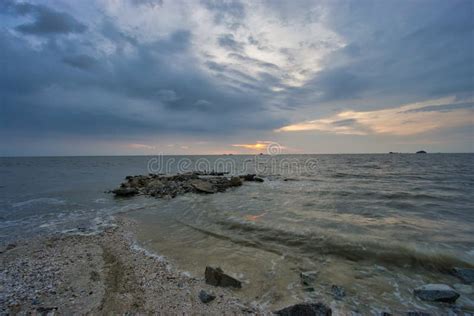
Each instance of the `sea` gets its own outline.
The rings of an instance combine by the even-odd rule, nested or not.
[[[0,244],[6,244],[17,239],[62,233],[69,234],[95,234],[112,225],[116,215],[127,217],[137,222],[136,244],[148,251],[163,256],[178,269],[201,279],[206,265],[217,266],[243,282],[242,289],[234,291],[235,295],[260,306],[272,309],[304,301],[322,301],[337,311],[366,315],[385,312],[397,313],[417,310],[440,314],[451,312],[452,306],[421,301],[413,295],[413,289],[426,283],[444,283],[459,289],[462,294],[455,307],[474,312],[474,298],[471,286],[460,285],[461,281],[451,274],[452,267],[474,267],[474,154],[390,154],[268,155],[183,156],[39,157],[0,157]],[[115,188],[129,175],[156,173],[164,174],[188,172],[193,170],[225,172],[229,176],[256,172],[265,182],[245,182],[243,186],[214,194],[185,194],[172,199],[146,197],[116,198],[109,191]],[[300,273],[314,271],[315,281],[307,286],[302,284]]]

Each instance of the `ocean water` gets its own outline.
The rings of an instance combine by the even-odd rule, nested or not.
[[[110,224],[110,216],[119,213],[138,221],[138,242],[142,247],[165,256],[179,268],[201,278],[206,265],[218,265],[244,282],[244,287],[235,294],[268,308],[277,308],[293,303],[310,300],[323,301],[342,313],[356,311],[367,314],[383,311],[399,312],[418,310],[445,313],[450,307],[420,301],[413,296],[413,288],[426,283],[445,283],[455,286],[460,281],[448,273],[453,266],[474,267],[474,154],[381,154],[376,155],[311,155],[217,156],[0,158],[0,241],[5,242],[17,238],[58,232],[93,233]],[[232,174],[257,173],[266,179],[264,183],[246,183],[241,187],[213,195],[188,194],[172,199],[158,199],[145,197],[117,198],[106,192],[119,184],[125,176],[153,172],[167,173],[184,172],[192,169],[226,171]],[[302,271],[318,271],[318,276],[312,290],[302,286],[299,275]],[[466,310],[474,309],[473,293],[462,295],[457,304],[459,308]],[[333,284],[345,289],[346,296],[338,299],[332,293]]]

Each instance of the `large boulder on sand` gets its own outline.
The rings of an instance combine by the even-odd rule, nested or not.
[[[429,301],[440,302],[453,303],[457,300],[460,295],[454,289],[447,285],[443,284],[427,284],[422,286],[415,289],[414,292],[415,295],[422,300]]]
[[[218,267],[216,268],[208,266],[207,265],[205,272],[205,279],[206,283],[214,286],[229,287],[241,288],[241,282],[238,280],[224,273],[222,269]]]
[[[331,308],[330,308],[325,305],[321,303],[301,303],[303,304],[298,304],[290,306],[273,313],[282,316],[331,316],[332,312]]]

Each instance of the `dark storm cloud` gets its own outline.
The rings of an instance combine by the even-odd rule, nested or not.
[[[27,34],[38,35],[65,34],[72,33],[82,33],[88,28],[69,14],[63,12],[59,12],[43,5],[38,5],[27,3],[21,3],[8,0],[4,0],[0,6],[0,12],[3,12],[20,16],[31,16],[35,20],[32,22],[21,24],[16,27],[17,31]]]
[[[272,70],[280,70],[280,68],[276,65],[272,63],[264,61],[249,57],[248,56],[236,53],[230,53],[228,56],[242,62],[250,63],[260,67],[266,68]]]
[[[303,87],[309,97],[313,91],[318,93],[320,101],[329,101],[363,99],[381,99],[396,96],[398,102],[434,98],[446,95],[461,95],[472,94],[474,66],[474,19],[472,19],[473,5],[471,1],[441,1],[419,2],[360,1],[356,2],[333,2],[330,11],[330,25],[347,40],[347,46],[328,56],[324,61],[325,68]],[[305,95],[298,91],[298,97]]]
[[[406,113],[427,112],[448,112],[463,109],[474,109],[474,105],[473,101],[468,103],[447,104],[439,105],[433,105],[427,106],[420,108],[405,111],[402,113]]]
[[[253,36],[248,36],[247,40],[249,44],[254,46],[258,48],[260,50],[269,50],[269,48],[262,43]]]
[[[162,6],[163,4],[163,0],[128,0],[133,4],[138,6],[142,6],[145,5],[151,7]]]
[[[228,25],[233,26],[234,29],[240,25],[239,21],[245,17],[245,9],[243,4],[239,1],[233,0],[229,1],[211,0],[203,0],[202,3],[207,9],[214,13],[214,20],[216,24],[221,24],[223,23]]]
[[[335,126],[341,127],[342,126],[352,126],[358,123],[356,119],[344,119],[346,120],[341,120],[332,122],[331,124]]]
[[[220,46],[229,50],[236,51],[242,51],[244,47],[244,43],[235,40],[233,35],[231,34],[222,34],[217,38],[218,43]]]
[[[118,139],[158,134],[219,136],[243,133],[267,132],[289,123],[291,112],[315,115],[314,119],[347,107],[364,110],[380,108],[452,95],[456,95],[463,104],[425,107],[417,111],[443,111],[472,106],[467,100],[472,94],[474,83],[474,32],[471,1],[337,1],[324,3],[324,18],[328,28],[342,39],[345,45],[335,46],[333,38],[320,38],[320,33],[310,34],[315,37],[290,48],[291,41],[274,43],[266,34],[287,27],[285,37],[292,31],[291,25],[307,25],[319,20],[322,15],[313,7],[313,1],[292,3],[279,1],[262,2],[267,12],[280,11],[272,19],[269,30],[248,24],[246,6],[238,1],[202,1],[202,6],[211,13],[211,22],[221,34],[210,33],[213,47],[201,45],[197,31],[185,23],[172,22],[160,24],[148,34],[134,24],[142,21],[127,24],[132,17],[118,18],[96,9],[92,18],[86,14],[80,16],[42,4],[0,0],[0,20],[0,60],[5,61],[0,72],[0,135],[14,139],[14,135],[85,135],[93,138],[105,135]],[[319,61],[321,68],[313,69],[298,58],[303,49],[336,49]],[[168,2],[146,0],[129,0],[135,10],[163,10]],[[349,119],[332,123],[337,126],[350,126],[355,123]],[[300,85],[291,80],[295,74],[305,75]],[[258,48],[261,54],[249,55]],[[65,7],[84,5],[76,3]],[[189,2],[190,7],[199,3]]]
[[[260,71],[254,76],[248,74],[235,68],[233,64],[218,63],[211,61],[204,63],[208,68],[214,72],[219,79],[232,85],[233,88],[243,94],[248,93],[244,90],[252,90],[260,95],[261,98],[269,98],[274,92],[270,89],[273,87],[286,87],[281,81],[281,78],[265,71]],[[280,70],[276,65],[272,66],[273,64],[262,62],[256,59],[245,58],[244,56],[236,54],[230,54],[229,56],[237,59],[246,61],[265,70]]]
[[[96,64],[96,60],[93,58],[87,55],[81,54],[82,55],[69,56],[62,58],[63,62],[73,67],[74,67],[85,70],[89,70],[94,68]]]
[[[110,24],[105,27],[104,37],[115,39],[116,51],[108,55],[98,54],[93,56],[84,52],[88,47],[74,46],[77,41],[65,39],[58,45],[45,44],[40,50],[31,48],[28,43],[7,32],[0,32],[1,58],[9,61],[0,74],[0,92],[2,96],[2,113],[0,121],[0,130],[4,137],[11,135],[62,135],[103,136],[127,139],[133,136],[154,135],[158,133],[201,134],[212,135],[217,132],[221,135],[236,133],[243,127],[250,130],[272,129],[282,124],[282,120],[267,120],[264,115],[248,115],[244,112],[263,113],[263,98],[257,93],[237,93],[195,66],[195,62],[190,54],[191,32],[179,30],[157,41],[139,44],[133,39],[125,36]],[[123,48],[128,45],[134,52],[127,55]]]

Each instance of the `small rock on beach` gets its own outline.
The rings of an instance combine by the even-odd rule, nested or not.
[[[307,271],[305,272],[301,272],[300,274],[300,278],[303,285],[308,286],[313,284],[316,280],[318,273],[317,271]]]
[[[218,267],[216,268],[213,267],[207,266],[205,272],[205,279],[206,283],[215,286],[228,287],[241,288],[241,285],[242,286],[240,281],[224,273],[222,269]]]
[[[205,304],[210,302],[216,298],[216,296],[203,290],[202,289],[199,293],[199,298],[201,301],[201,302],[205,303]]]
[[[415,295],[422,300],[429,301],[439,302],[454,303],[458,299],[460,295],[454,289],[447,285],[443,284],[427,284],[422,286],[415,289],[414,292]]]
[[[287,307],[273,313],[282,316],[294,316],[299,315],[304,316],[302,315],[309,316],[328,316],[332,315],[332,309],[321,303],[302,303]]]

